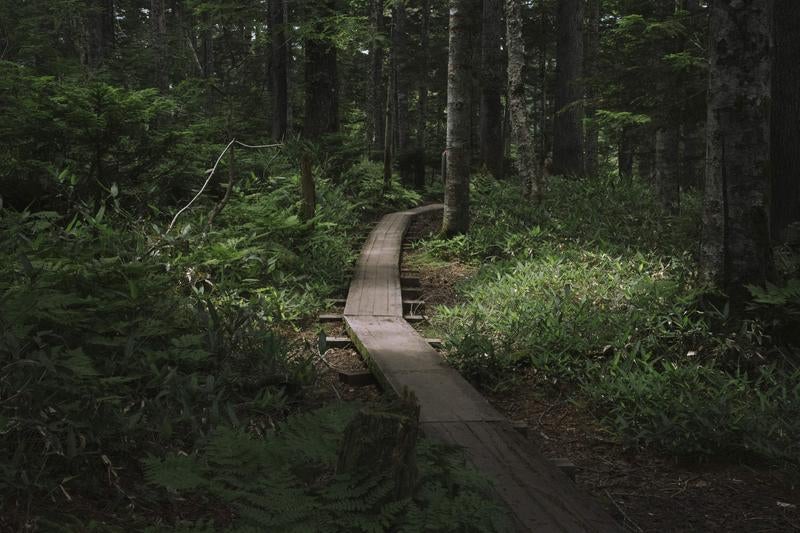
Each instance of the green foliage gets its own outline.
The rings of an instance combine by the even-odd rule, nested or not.
[[[756,318],[735,325],[727,314],[704,303],[707,290],[698,280],[690,250],[697,238],[699,203],[690,195],[683,199],[684,212],[678,218],[665,218],[646,189],[635,182],[629,187],[616,187],[612,180],[577,181],[552,179],[544,209],[519,203],[519,192],[503,184],[493,185],[478,179],[475,189],[477,210],[472,233],[452,239],[433,238],[418,245],[429,256],[484,264],[473,278],[460,285],[466,303],[437,309],[432,321],[436,329],[447,340],[449,360],[474,381],[487,388],[504,387],[515,380],[519,368],[532,368],[544,383],[569,384],[580,401],[590,405],[607,430],[628,447],[654,446],[675,454],[699,456],[721,453],[748,454],[786,465],[796,461],[800,426],[795,422],[800,390],[790,357],[780,358],[772,346],[778,331],[796,331],[797,285],[793,280],[784,287],[752,288]]]
[[[366,159],[362,159],[344,173],[343,178],[343,189],[356,201],[356,207],[360,212],[370,215],[396,210],[406,209],[420,204],[422,199],[419,193],[403,187],[396,178],[392,179],[387,190],[384,183],[383,170],[383,165]]]
[[[206,447],[196,456],[172,455],[164,459],[152,457],[145,461],[146,478],[149,483],[163,488],[174,498],[187,497],[219,502],[233,507],[236,517],[231,524],[216,524],[215,530],[240,531],[359,531],[370,532],[393,531],[507,531],[509,527],[502,509],[486,496],[487,482],[466,466],[461,451],[425,441],[419,443],[416,455],[421,477],[413,498],[398,500],[392,497],[393,483],[380,472],[346,475],[334,471],[344,427],[355,414],[355,406],[334,406],[291,417],[264,439],[257,439],[239,431],[221,429],[214,433]]]

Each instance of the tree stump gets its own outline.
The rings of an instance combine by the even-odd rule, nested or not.
[[[337,473],[366,472],[375,474],[386,473],[394,483],[394,499],[401,499],[412,495],[415,487],[418,473],[415,452],[419,423],[419,408],[413,398],[406,397],[396,406],[389,406],[385,410],[363,409],[346,427],[338,458]]]

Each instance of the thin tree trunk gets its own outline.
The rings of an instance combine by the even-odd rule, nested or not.
[[[422,21],[420,29],[421,60],[419,82],[418,116],[417,135],[417,152],[415,158],[415,170],[414,185],[416,190],[423,190],[425,186],[425,175],[427,155],[426,153],[427,133],[428,82],[429,68],[429,38],[430,4],[429,0],[422,0]]]
[[[309,139],[318,140],[324,135],[338,132],[339,128],[338,103],[339,103],[338,90],[337,53],[335,44],[329,39],[319,35],[315,35],[306,39],[305,44],[305,89],[306,93],[305,104],[304,136]],[[323,20],[336,13],[336,0],[327,0],[313,6],[313,16],[317,18],[316,33],[321,34],[325,30]]]
[[[512,129],[512,134],[517,146],[518,162],[518,171],[525,185],[525,190],[535,203],[540,203],[543,197],[542,174],[537,169],[534,143],[531,134],[530,120],[528,115],[527,96],[525,85],[525,52],[523,34],[521,0],[506,0],[506,11],[508,66],[509,104]]]
[[[618,147],[618,171],[620,179],[624,181],[630,181],[633,175],[634,152],[633,139],[634,130],[630,127],[624,127],[620,135]]]
[[[285,0],[269,0],[269,22],[271,33],[271,50],[272,120],[272,138],[277,141],[284,139],[288,131],[288,110],[289,106],[288,95],[288,38],[284,22]]]
[[[768,194],[769,190],[770,130],[769,106],[771,75],[770,52],[770,0],[712,0],[710,7],[710,36],[709,98],[707,130],[707,159],[701,256],[701,268],[705,278],[727,289],[736,309],[746,295],[745,284],[763,284],[772,271],[770,252]]]
[[[316,209],[316,197],[315,184],[313,175],[311,159],[309,155],[304,155],[301,159],[301,196],[302,200],[301,207],[301,220],[305,222],[309,221],[314,218]]]
[[[393,158],[393,142],[392,138],[393,124],[393,88],[393,76],[390,76],[387,85],[387,93],[385,101],[384,136],[383,163],[384,193],[388,191],[391,185]]]
[[[800,3],[796,0],[774,0],[774,26],[773,30],[775,41],[773,61],[772,110],[772,158],[772,204],[771,208],[773,237],[780,241],[785,240],[787,227],[792,223],[800,221]]]
[[[167,44],[167,33],[165,7],[164,0],[151,0],[150,7],[150,15],[153,39],[154,63],[154,73],[156,85],[163,93],[169,88],[169,82]]]
[[[445,206],[442,232],[449,236],[468,232],[470,221],[469,202],[470,155],[471,65],[471,28],[469,15],[472,0],[449,0],[449,45],[447,107],[447,174],[445,190]]]
[[[586,89],[587,104],[586,109],[586,115],[587,119],[585,145],[585,174],[590,177],[596,177],[598,173],[599,153],[598,155],[599,130],[594,120],[597,105],[595,101],[597,96],[595,86],[599,70],[598,66],[600,45],[600,0],[587,0],[586,62],[585,71],[588,82]]]
[[[399,165],[400,177],[404,186],[411,186],[413,179],[413,157],[410,131],[409,108],[409,99],[411,74],[409,66],[410,56],[409,41],[407,35],[407,16],[405,2],[401,0],[395,0],[393,11],[392,42],[392,51],[394,68],[395,106],[395,124],[397,149],[396,153]]]
[[[371,5],[375,35],[371,51],[371,71],[370,90],[371,116],[370,125],[372,130],[368,140],[371,152],[378,152],[384,149],[385,121],[386,105],[385,101],[386,93],[383,70],[384,60],[384,49],[382,44],[385,33],[384,0],[373,0]]]
[[[582,124],[583,114],[582,105],[583,91],[581,82],[583,65],[583,45],[582,32],[584,9],[584,0],[559,0],[557,20],[557,57],[555,102],[556,110],[553,144],[553,166],[556,174],[583,176],[583,131]]]
[[[483,0],[481,49],[480,104],[480,158],[482,163],[496,179],[502,179],[503,155],[503,137],[502,133],[503,115],[503,109],[501,100],[502,88],[502,68],[503,64],[502,49],[502,28],[503,0]]]
[[[114,45],[115,37],[115,5],[113,0],[94,0],[89,3],[87,26],[88,33],[87,54],[87,63],[90,69],[95,70],[102,66],[108,58]]]
[[[666,211],[672,214],[677,213],[680,203],[679,158],[679,133],[676,127],[671,124],[658,129],[656,133],[655,168],[655,181],[659,199],[662,206]]]

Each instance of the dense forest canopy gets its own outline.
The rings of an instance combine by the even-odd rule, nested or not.
[[[443,202],[443,213],[413,247],[408,264],[447,279],[445,294],[423,285],[434,301],[426,331],[442,338],[447,361],[494,401],[530,390],[580,406],[618,449],[771,468],[795,483],[800,463],[800,150],[800,2],[786,0],[0,0],[0,530],[244,529],[271,530],[503,530],[503,506],[485,498],[486,483],[456,451],[424,439],[415,450],[420,475],[415,489],[399,497],[373,472],[343,473],[334,468],[345,429],[363,406],[324,381],[330,365],[311,319],[343,295],[363,238],[380,215],[426,203]],[[395,402],[368,398],[371,409],[398,410]]]

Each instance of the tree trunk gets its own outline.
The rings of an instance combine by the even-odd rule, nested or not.
[[[496,179],[502,179],[503,161],[503,109],[501,100],[502,88],[502,68],[503,64],[502,49],[502,28],[503,0],[483,0],[481,52],[480,101],[480,157],[482,163]]]
[[[656,134],[655,157],[655,179],[659,200],[662,206],[668,213],[675,214],[679,210],[680,196],[679,169],[679,132],[675,126],[667,125],[657,130]]]
[[[385,122],[386,104],[386,90],[383,71],[384,57],[384,51],[382,40],[385,36],[384,0],[372,0],[371,6],[375,36],[372,44],[371,57],[370,99],[371,107],[371,115],[370,126],[372,131],[368,141],[371,151],[377,153],[384,149]]]
[[[92,0],[89,5],[88,16],[87,63],[90,69],[95,70],[102,66],[109,56],[115,40],[115,6],[113,0]]]
[[[426,152],[427,134],[428,81],[429,71],[429,40],[430,6],[429,0],[422,0],[421,6],[422,14],[422,21],[420,31],[421,58],[418,109],[417,144],[417,151],[415,159],[415,167],[414,188],[422,191],[425,187],[425,176],[427,156]]]
[[[412,77],[409,66],[410,59],[409,40],[407,34],[407,17],[405,1],[395,0],[393,11],[392,42],[392,52],[394,69],[395,107],[395,124],[397,149],[396,153],[398,161],[401,180],[404,186],[411,186],[413,179],[413,152],[410,133],[409,106],[410,81]]]
[[[288,110],[289,106],[288,95],[288,52],[289,46],[284,17],[286,7],[286,0],[269,0],[269,25],[271,32],[271,48],[272,122],[272,138],[277,141],[283,140],[288,132]]]
[[[774,0],[774,42],[771,126],[772,142],[771,155],[772,167],[772,235],[776,240],[784,241],[786,237],[786,230],[789,225],[800,220],[800,3],[795,0]]]
[[[315,184],[313,175],[311,159],[309,155],[303,155],[300,162],[301,166],[301,220],[306,222],[314,218],[316,207],[316,197]]]
[[[153,49],[154,55],[154,74],[156,86],[163,92],[167,91],[169,84],[167,37],[166,17],[164,0],[151,0],[150,5],[150,20],[152,28]]]
[[[399,410],[374,411],[365,409],[358,413],[345,429],[336,468],[337,474],[353,473],[374,476],[379,473],[388,475],[394,482],[394,490],[388,497],[393,501],[411,497],[415,490],[418,473],[416,461],[416,444],[419,431],[418,426],[419,408],[414,405],[408,405]]]
[[[628,181],[632,178],[633,174],[634,153],[633,138],[634,129],[630,127],[624,127],[620,135],[618,147],[618,171],[620,179],[624,181]]]
[[[305,108],[304,137],[313,140],[318,140],[324,135],[339,132],[338,101],[337,51],[334,43],[322,33],[326,30],[324,20],[336,14],[336,0],[327,0],[313,5],[311,16],[317,19],[315,30],[316,35],[307,38],[305,42]]]
[[[509,105],[512,128],[512,135],[517,145],[518,163],[518,171],[525,185],[525,190],[536,203],[542,202],[543,194],[542,174],[537,172],[536,153],[531,133],[531,123],[528,113],[527,96],[525,86],[525,53],[523,33],[521,0],[506,0],[506,18],[507,32]]]
[[[597,177],[598,173],[599,156],[598,152],[599,130],[594,120],[597,105],[595,101],[597,94],[595,87],[599,70],[598,66],[600,45],[600,0],[587,0],[587,18],[585,74],[588,79],[586,90],[586,115],[587,121],[585,139],[585,159],[584,166],[585,174],[590,177]]]
[[[469,205],[470,154],[471,64],[471,28],[469,14],[472,0],[449,0],[449,44],[447,106],[447,140],[446,144],[447,162],[447,173],[445,191],[445,206],[442,232],[447,236],[468,232],[470,222]]]
[[[202,46],[201,50],[202,54],[202,63],[203,77],[206,79],[213,77],[215,74],[215,57],[214,50],[213,25],[207,13],[204,13],[201,18],[202,28]]]
[[[583,135],[582,122],[583,116],[582,105],[583,91],[582,87],[583,47],[582,32],[584,8],[584,0],[559,0],[557,20],[557,55],[555,103],[556,107],[553,146],[553,166],[556,174],[583,176]]]
[[[701,268],[705,278],[727,289],[735,307],[742,302],[746,294],[745,284],[763,284],[771,272],[768,201],[769,184],[770,130],[769,104],[771,75],[770,52],[770,0],[712,0],[710,7],[710,50],[706,180],[705,187]]]
[[[392,140],[393,122],[393,95],[394,91],[393,86],[393,76],[390,75],[386,88],[387,92],[385,100],[384,137],[383,162],[384,193],[388,191],[391,186],[393,158],[393,144]]]

